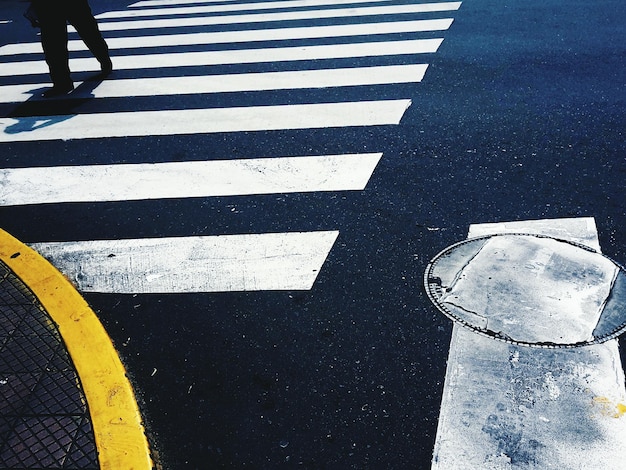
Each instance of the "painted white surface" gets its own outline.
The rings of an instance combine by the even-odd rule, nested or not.
[[[618,273],[618,267],[604,256],[551,238],[540,238],[530,235],[511,235],[487,239],[480,249],[459,271],[454,282],[446,288],[440,299],[442,303],[458,307],[458,316],[471,324],[474,319],[479,319],[480,324],[472,325],[524,343],[545,343],[572,344],[594,341],[594,333]]]
[[[422,20],[336,25],[231,31],[224,31],[178,34],[164,35],[145,35],[107,38],[107,44],[110,50],[119,50],[131,48],[160,47],[213,44],[229,44],[260,41],[307,39],[359,36],[366,36],[401,33],[408,33],[447,29],[453,23],[450,18],[440,20]],[[39,41],[30,43],[8,44],[0,47],[0,55],[29,54],[43,52]],[[82,40],[68,40],[68,51],[86,51],[87,47]]]
[[[265,158],[237,160],[197,161],[162,163],[48,167],[32,168],[0,169],[0,206],[73,202],[93,202],[169,198],[203,197],[301,192],[363,190],[381,157],[382,153],[337,155]]]
[[[438,470],[477,470],[550,469],[587,470],[591,469],[622,470],[625,459],[626,419],[621,408],[626,402],[626,396],[617,340],[583,348],[550,350],[516,346],[482,337],[463,327],[454,326],[432,468]]]
[[[416,83],[422,80],[427,69],[428,64],[412,64],[406,65],[339,69],[326,69],[295,71],[220,75],[105,80],[92,90],[83,92],[79,89],[66,97],[68,99],[126,97],[197,94],[294,89],[317,88],[405,83]],[[43,83],[23,85],[7,85],[0,87],[0,102],[5,103],[25,101],[51,85]]]
[[[260,131],[335,127],[387,125],[398,124],[411,100],[390,100],[338,103],[232,108],[197,109],[159,111],[127,112],[15,118],[0,118],[0,142],[83,139],[90,138],[161,135],[201,134],[225,132]]]
[[[599,252],[601,251],[599,243],[596,225],[594,217],[582,217],[578,218],[544,219],[528,221],[519,221],[491,223],[472,224],[469,229],[468,237],[474,237],[485,236],[498,233],[503,234],[526,233],[532,234],[547,235],[559,239],[567,240],[584,245],[588,246]]]
[[[302,47],[268,48],[220,51],[152,54],[112,57],[115,70],[133,70],[172,67],[203,66],[270,62],[279,62],[362,57],[435,53],[444,39],[418,39],[413,40],[308,46]],[[48,70],[45,61],[10,62],[0,64],[0,76],[10,76],[47,74]],[[99,64],[94,57],[69,59],[71,70],[75,72],[100,70]]]
[[[183,4],[195,4],[216,3],[220,3],[233,2],[238,0],[144,0],[146,1],[141,1],[128,5],[129,8],[139,8],[159,6],[175,6]]]
[[[514,345],[481,336],[466,328],[454,324],[432,466],[436,470],[469,470],[556,469],[581,470],[596,469],[621,470],[626,457],[626,415],[626,393],[617,340],[613,340],[597,345],[567,349],[545,349]],[[477,224],[470,227],[470,237],[501,233],[537,233],[584,243],[599,249],[595,222],[590,218],[515,222],[500,224]]]
[[[442,3],[439,9],[426,9],[419,4],[331,9],[325,10],[312,10],[270,13],[262,13],[227,15],[221,15],[201,17],[162,19],[133,20],[106,22],[99,22],[100,31],[123,31],[141,29],[157,29],[179,27],[235,24],[322,19],[353,17],[412,14],[436,11],[454,11],[460,7],[460,1],[451,3]],[[68,31],[74,31],[74,27],[69,27]]]
[[[128,293],[141,292],[199,292],[310,289],[339,232],[321,232],[42,243],[33,244],[84,291]],[[261,159],[223,163],[228,166],[221,175],[212,162],[184,162],[178,167],[154,164],[150,168],[130,166],[89,166],[78,170],[68,167],[7,170],[2,174],[7,204],[33,204],[52,202],[50,191],[57,191],[56,200],[117,200],[148,197],[191,197],[189,193],[207,195],[275,192],[363,189],[381,154],[360,155]],[[38,117],[0,120],[0,141],[68,139],[138,135],[163,135],[350,126],[398,124],[410,100],[167,111]],[[229,44],[237,42],[374,35],[448,30],[452,19],[393,21],[393,15],[457,10],[461,2],[348,8],[185,18],[100,22],[104,31],[120,31],[118,35],[160,33],[154,36],[107,38],[114,49],[193,44]],[[274,62],[436,53],[442,38],[395,41],[183,53],[113,56],[115,70],[120,70]],[[202,78],[213,82],[203,88],[205,92],[311,87],[414,82],[422,79],[426,64],[331,71],[323,70]],[[383,23],[262,29],[252,31],[162,35],[161,28],[282,21],[292,27],[300,19],[348,18],[378,14]],[[169,80],[153,81],[110,80],[101,84],[93,94],[100,97],[129,96],[119,86],[137,85],[134,96],[153,94],[178,94],[183,91]],[[0,64],[0,76],[47,75],[47,67],[42,60]],[[72,72],[99,71],[99,63],[92,57],[71,59]],[[39,44],[11,45],[1,49],[3,54],[40,53]],[[25,181],[42,180],[46,171],[48,182],[39,191],[48,191],[47,195],[27,191]],[[0,93],[30,94],[37,85],[0,89]],[[185,87],[198,86],[197,78],[180,77]],[[85,49],[80,41],[71,41],[72,50]],[[168,4],[213,3],[180,1]],[[248,165],[253,161],[260,166],[253,170]],[[275,9],[279,2],[264,2]],[[152,2],[153,7],[169,2]],[[160,31],[140,31],[154,27]],[[229,83],[215,83],[219,78]]]
[[[36,243],[30,246],[48,259],[83,292],[122,293],[162,293],[219,292],[273,290],[310,290],[326,258],[338,235],[336,231],[271,233],[263,234],[210,236],[170,238]]]
[[[106,19],[144,16],[177,15],[231,12],[234,11],[247,11],[271,9],[314,7],[356,3],[381,3],[388,2],[391,0],[286,0],[282,1],[261,2],[249,3],[229,3],[222,5],[198,5],[182,7],[180,2],[165,4],[167,5],[152,5],[155,7],[167,6],[169,8],[152,8],[144,3],[132,5],[135,9],[112,11],[103,13],[96,16],[98,20]]]

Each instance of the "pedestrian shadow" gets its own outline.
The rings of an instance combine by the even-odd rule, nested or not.
[[[21,103],[7,113],[4,117],[16,120],[16,122],[5,127],[2,132],[12,135],[35,131],[39,129],[46,128],[71,119],[78,114],[77,109],[95,98],[93,91],[101,84],[104,78],[99,75],[88,78],[80,84],[69,94],[52,98],[42,98],[42,93],[49,87],[35,88],[28,92],[33,94],[29,99]]]

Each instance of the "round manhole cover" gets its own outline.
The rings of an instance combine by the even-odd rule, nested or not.
[[[525,345],[543,347],[572,347],[599,343],[615,337],[626,329],[626,273],[622,267],[607,257],[585,246],[549,237],[527,234],[503,234],[469,239],[446,248],[431,261],[425,272],[425,286],[428,295],[437,308],[452,319],[477,332],[493,338]]]

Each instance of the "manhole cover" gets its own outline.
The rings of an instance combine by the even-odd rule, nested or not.
[[[525,345],[543,347],[573,347],[603,342],[620,335],[626,328],[626,273],[622,267],[607,257],[585,246],[549,237],[529,234],[503,234],[469,239],[446,248],[431,261],[425,272],[425,286],[428,295],[437,308],[453,320],[477,332],[493,338]]]

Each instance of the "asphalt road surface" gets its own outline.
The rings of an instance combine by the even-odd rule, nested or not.
[[[428,469],[432,459],[452,324],[429,303],[421,280],[428,261],[443,248],[466,238],[469,224],[532,219],[595,217],[603,253],[621,263],[626,262],[626,216],[623,199],[626,160],[624,1],[466,0],[441,11],[401,10],[421,2],[395,1],[358,4],[358,8],[393,7],[397,10],[347,10],[343,3],[222,11],[163,12],[168,6],[115,1],[92,2],[95,13],[144,11],[145,16],[99,17],[117,69],[109,81],[83,83],[68,99],[40,101],[30,95],[48,81],[40,52],[4,46],[38,42],[36,33],[21,16],[22,3],[0,0],[0,77],[2,104],[0,226],[21,240],[47,250],[53,262],[61,246],[85,251],[84,241],[124,242],[104,247],[108,261],[126,250],[131,258],[145,248],[145,240],[166,240],[163,250],[154,252],[169,274],[189,270],[178,257],[182,241],[197,237],[208,244],[225,235],[312,234],[313,241],[277,242],[278,257],[294,257],[307,245],[317,258],[310,280],[291,288],[292,271],[279,265],[270,277],[276,283],[209,287],[185,280],[164,293],[126,282],[108,290],[74,278],[113,339],[137,391],[151,441],[164,468]],[[69,168],[121,168],[141,175],[145,164],[252,161],[257,173],[278,175],[267,190],[227,189],[207,194],[188,193],[188,177],[201,174],[195,165],[159,185],[180,185],[180,193],[125,196],[92,194],[76,201],[86,186],[59,196]],[[335,186],[303,188],[289,182],[298,175],[323,171],[325,165],[279,171],[262,165],[282,158],[369,155],[371,167],[350,163]],[[266,251],[261,265],[273,258],[264,239],[234,238],[231,244],[203,258],[204,245],[192,245],[185,259],[216,260],[224,251],[235,260],[212,277],[242,276],[242,262],[255,246]],[[59,176],[40,171],[16,192],[13,169],[63,167]],[[87,58],[73,66],[76,85],[94,74]],[[188,45],[173,35],[235,32],[221,41],[213,34]],[[413,23],[395,31],[398,22],[454,19],[425,31]],[[368,83],[353,82],[345,68],[363,68],[353,77],[367,77],[379,67],[380,78]],[[242,177],[228,166],[215,179],[236,186]],[[427,69],[410,69],[410,78],[384,79],[402,70],[387,67],[428,65]],[[214,87],[232,83],[234,89],[201,89],[208,76],[218,76]],[[343,187],[343,177],[365,170],[357,186]],[[370,25],[359,31],[321,30],[317,27]],[[91,187],[113,184],[96,171]],[[140,23],[158,19],[191,21],[166,25]],[[245,2],[199,2],[191,6],[237,5]],[[285,38],[261,35],[266,30],[290,31]],[[50,182],[40,201],[28,198]],[[283,72],[320,72],[316,75],[268,75]],[[242,17],[295,13],[301,16]],[[321,249],[316,234],[328,234]],[[288,85],[257,86],[264,80]],[[77,50],[72,57],[89,57],[88,52]],[[142,38],[142,43],[126,43],[124,38]],[[248,74],[239,86],[234,76]],[[124,192],[138,184],[126,181]]]

